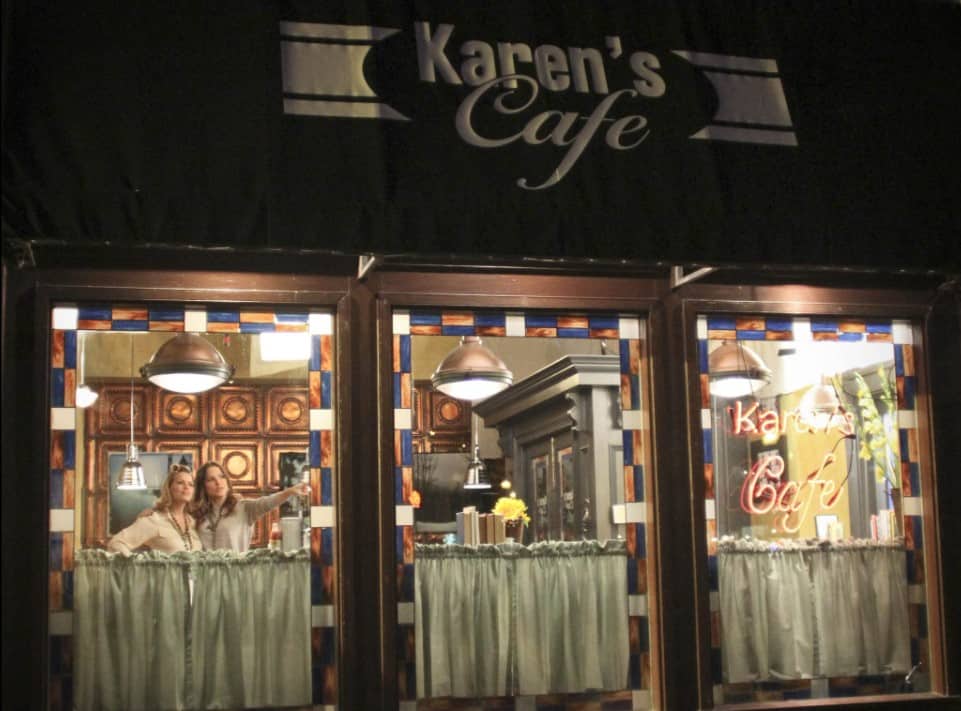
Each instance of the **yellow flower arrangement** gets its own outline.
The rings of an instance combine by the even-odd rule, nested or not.
[[[525,526],[530,523],[530,518],[527,512],[527,507],[522,499],[515,497],[500,497],[495,504],[492,510],[493,513],[503,516],[506,522],[522,522]]]

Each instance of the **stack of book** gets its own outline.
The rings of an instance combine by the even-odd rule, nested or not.
[[[493,544],[505,542],[506,536],[505,518],[501,514],[487,513],[479,513],[475,506],[468,506],[456,514],[457,534],[457,542],[466,545]]]

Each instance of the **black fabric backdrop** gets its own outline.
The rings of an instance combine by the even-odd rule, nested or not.
[[[224,2],[127,0],[85,3],[5,2],[3,86],[3,236],[94,243],[223,245],[368,251],[622,258],[661,260],[957,268],[961,263],[961,135],[961,6],[954,4],[779,2],[752,0],[649,2]],[[460,42],[472,39],[601,48],[609,34],[622,38],[626,52],[642,49],[660,57],[668,91],[663,98],[629,105],[649,119],[651,136],[634,150],[612,152],[597,136],[561,183],[541,191],[524,191],[514,182],[522,176],[543,180],[559,162],[565,150],[547,144],[486,150],[466,145],[455,132],[454,113],[470,87],[420,82],[412,26],[418,20],[457,26],[446,53],[457,67]],[[283,20],[379,26],[402,30],[370,51],[364,74],[379,97],[412,119],[408,122],[284,115],[279,23]],[[704,77],[669,52],[676,49],[776,59],[798,147],[691,140],[686,136],[709,122],[717,103]],[[544,95],[544,107],[589,113],[603,96]],[[608,59],[611,92],[630,84]]]

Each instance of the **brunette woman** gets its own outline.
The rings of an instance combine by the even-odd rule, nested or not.
[[[192,510],[204,549],[227,549],[241,552],[249,550],[252,531],[256,520],[294,495],[307,495],[311,489],[305,481],[270,495],[253,499],[243,498],[233,492],[231,482],[220,465],[215,462],[207,462],[198,469]]]
[[[194,519],[186,510],[194,495],[194,477],[189,468],[179,464],[173,464],[161,488],[160,496],[149,515],[141,515],[131,525],[114,535],[107,543],[107,550],[114,552],[132,553],[135,549],[143,547],[168,553],[201,549],[201,541],[197,534]]]

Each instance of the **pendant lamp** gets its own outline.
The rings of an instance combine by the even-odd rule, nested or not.
[[[234,372],[234,367],[228,364],[221,353],[208,341],[199,335],[190,333],[181,333],[163,344],[141,369],[141,374],[151,382],[161,388],[178,393],[201,393],[219,386],[231,378]]]
[[[435,389],[453,398],[475,402],[491,396],[509,387],[513,381],[513,374],[498,357],[482,344],[481,339],[475,336],[463,336],[459,345],[446,356],[437,367],[431,377],[432,384]]]
[[[709,391],[715,396],[727,398],[741,397],[755,392],[771,382],[772,372],[758,355],[738,342],[725,341],[709,354]]]
[[[86,338],[82,335],[78,335],[79,343],[79,375],[80,383],[76,389],[75,394],[75,404],[77,408],[86,408],[94,404],[98,397],[98,393],[87,385],[85,383],[85,342]]]
[[[467,470],[464,489],[471,490],[488,490],[492,488],[487,474],[487,470],[486,466],[479,456],[479,449],[478,436],[476,422],[477,415],[472,413],[473,447],[473,455]]]
[[[130,368],[131,373],[130,384],[130,406],[129,410],[130,430],[130,439],[126,449],[126,459],[117,482],[116,488],[120,490],[141,490],[146,489],[145,477],[143,467],[139,460],[139,449],[134,440],[134,386],[133,373],[134,369],[133,356],[133,336],[131,336],[131,345]]]
[[[802,397],[798,407],[801,422],[815,430],[827,431],[831,425],[835,415],[843,411],[834,386],[826,382],[811,386]]]

